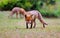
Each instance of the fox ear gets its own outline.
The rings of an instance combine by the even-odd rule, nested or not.
[[[26,19],[26,14],[25,17]]]

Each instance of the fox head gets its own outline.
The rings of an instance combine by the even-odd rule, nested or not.
[[[25,20],[27,21],[31,21],[32,20],[32,16],[34,15],[29,14],[25,14]]]

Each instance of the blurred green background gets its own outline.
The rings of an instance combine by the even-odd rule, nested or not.
[[[48,18],[53,17],[60,18],[60,0],[0,0],[0,10],[2,11],[6,11],[7,10],[8,11],[12,9],[14,7],[18,7],[23,8],[28,11],[31,10],[36,10],[40,11],[40,12],[43,16]]]

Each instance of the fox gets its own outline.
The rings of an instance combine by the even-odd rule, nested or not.
[[[36,26],[36,21],[34,20],[38,19],[43,25],[43,28],[45,28],[45,25],[49,25],[48,24],[43,18],[40,12],[36,10],[31,10],[33,11],[27,11],[27,13],[25,15],[26,27],[28,30],[28,24],[31,24],[30,28],[32,28],[32,25],[34,29]],[[34,23],[34,27],[33,25]]]
[[[36,24],[35,19],[36,17],[35,16],[28,13],[25,15],[26,27],[28,30],[28,24],[31,24],[31,28],[30,26],[31,29],[34,22],[34,28]]]
[[[11,17],[16,13],[16,18],[18,18],[18,14],[20,14],[20,18],[22,14],[23,16],[25,13],[25,9],[19,7],[15,7],[11,10],[11,13],[8,17],[12,16]]]

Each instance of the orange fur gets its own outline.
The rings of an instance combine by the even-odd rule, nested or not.
[[[25,14],[26,26],[27,28],[29,23],[32,24],[31,25],[31,29],[34,22],[34,29],[36,25],[35,19],[36,20],[37,17],[38,19],[41,23],[42,23],[44,28],[45,28],[45,24],[46,26],[47,24],[43,18],[41,14],[41,13],[38,12],[40,11],[35,10],[29,11]],[[30,22],[31,22],[32,23],[30,23]]]
[[[34,29],[36,25],[35,19],[36,19],[35,15],[34,15],[27,13],[26,15],[25,13],[25,18],[26,24],[26,28],[28,28],[28,24],[31,24],[31,27],[29,28],[32,28],[32,25]],[[34,23],[34,27],[33,25]]]

